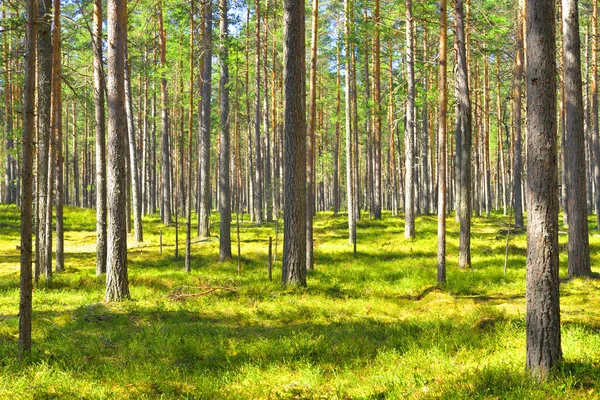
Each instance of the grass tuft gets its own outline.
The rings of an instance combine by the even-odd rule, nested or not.
[[[362,399],[597,398],[600,386],[600,292],[599,279],[572,279],[561,284],[562,342],[565,361],[550,381],[541,384],[531,380],[525,372],[525,233],[511,233],[507,274],[503,273],[507,218],[495,212],[490,218],[475,218],[472,230],[472,269],[457,269],[458,224],[448,218],[448,283],[443,289],[436,286],[436,218],[429,216],[416,218],[417,236],[412,240],[403,239],[403,219],[385,213],[383,221],[365,220],[358,221],[358,253],[355,257],[348,242],[346,216],[321,213],[315,218],[315,270],[308,274],[308,288],[281,287],[281,230],[272,282],[267,279],[268,236],[276,237],[276,224],[241,223],[242,272],[238,275],[236,260],[218,263],[218,238],[193,239],[192,273],[183,272],[184,228],[180,228],[180,258],[175,260],[175,227],[164,227],[156,215],[144,218],[144,243],[138,244],[129,238],[129,277],[132,300],[108,304],[103,302],[105,278],[95,276],[95,212],[66,207],[66,272],[56,275],[50,285],[43,281],[34,290],[33,353],[23,361],[16,357],[18,330],[19,209],[5,205],[0,212],[0,398],[21,399],[37,398],[84,399],[128,398],[303,399]],[[600,236],[590,235],[592,266],[599,273]],[[566,254],[561,254],[561,277],[566,277]],[[163,253],[159,248],[159,232],[163,231]],[[213,215],[212,228],[218,228],[218,219]],[[562,247],[568,238],[560,236]]]

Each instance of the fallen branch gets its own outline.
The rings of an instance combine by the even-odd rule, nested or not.
[[[231,292],[235,293],[239,292],[236,289],[228,287],[222,286],[213,286],[215,287],[207,286],[180,286],[173,291],[168,297],[171,300],[176,301],[180,301],[186,299],[186,298],[197,297],[217,292],[218,290],[222,290]],[[183,290],[203,290],[200,292],[183,292]]]

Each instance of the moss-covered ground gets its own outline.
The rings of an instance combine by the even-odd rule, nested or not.
[[[348,243],[346,215],[319,214],[315,220],[316,268],[308,274],[308,289],[285,288],[280,285],[281,234],[271,283],[267,278],[268,236],[276,237],[276,224],[241,223],[241,274],[237,274],[237,260],[218,263],[218,239],[193,240],[192,272],[186,275],[183,264],[184,228],[180,228],[180,259],[174,259],[175,227],[164,227],[156,216],[144,218],[144,244],[129,240],[129,279],[132,299],[120,303],[104,304],[104,277],[95,277],[95,218],[94,211],[66,208],[66,271],[56,275],[50,285],[42,280],[34,290],[33,352],[23,360],[17,358],[19,278],[19,211],[14,205],[0,208],[0,399],[56,398],[115,399],[127,398],[276,399],[516,398],[599,398],[600,389],[600,281],[591,279],[565,280],[561,285],[562,343],[565,361],[547,383],[534,383],[525,373],[525,233],[511,237],[507,275],[503,273],[506,220],[501,214],[472,219],[472,270],[457,269],[458,227],[453,218],[448,219],[448,285],[442,290],[436,287],[436,217],[421,216],[416,221],[417,238],[409,241],[403,237],[404,219],[386,213],[382,221],[363,219],[358,224],[358,253],[354,256]],[[592,229],[590,238],[593,270],[600,273],[600,235]],[[561,277],[566,277],[566,234],[561,235]],[[198,296],[174,299],[173,294],[208,292]],[[216,214],[212,226],[214,236],[219,235]],[[163,230],[163,254],[159,250],[159,232]],[[232,231],[234,255],[237,250],[234,227]],[[234,290],[207,290],[221,285]]]

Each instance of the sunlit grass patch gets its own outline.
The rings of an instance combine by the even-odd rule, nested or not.
[[[435,216],[417,217],[417,237],[409,241],[403,237],[404,219],[386,212],[382,221],[369,220],[366,213],[358,224],[357,255],[348,240],[346,214],[320,213],[315,220],[315,270],[308,274],[308,288],[282,288],[281,283],[282,225],[273,222],[254,226],[246,216],[240,224],[241,246],[241,274],[237,274],[235,223],[232,228],[234,260],[218,263],[218,215],[212,215],[210,239],[192,238],[192,273],[184,273],[184,218],[179,218],[179,258],[175,258],[175,225],[165,227],[156,215],[144,218],[144,243],[137,243],[129,236],[129,277],[132,300],[111,304],[104,304],[104,277],[95,277],[95,212],[68,207],[66,211],[66,272],[56,275],[49,286],[43,279],[34,291],[34,347],[31,356],[19,362],[16,356],[18,325],[19,211],[14,205],[0,209],[0,398],[193,398],[244,399],[315,398],[332,399],[377,398],[451,398],[596,398],[600,376],[600,307],[600,280],[577,279],[561,284],[562,338],[565,361],[553,380],[540,385],[530,380],[525,373],[525,233],[511,234],[506,276],[504,270],[507,218],[496,212],[489,218],[474,218],[472,230],[472,269],[462,270],[457,267],[458,223],[448,217],[448,284],[443,290],[436,286],[437,222]],[[267,279],[268,236],[277,242],[272,282]],[[599,273],[600,237],[591,231],[592,268]],[[214,287],[229,288],[186,297],[177,294],[202,292]],[[561,255],[561,275],[566,276],[566,255]],[[560,235],[561,246],[566,243],[566,235]]]

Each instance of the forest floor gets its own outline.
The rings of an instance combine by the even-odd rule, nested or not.
[[[496,398],[599,398],[600,392],[600,280],[579,279],[561,283],[561,314],[564,363],[549,382],[537,385],[525,374],[525,233],[511,235],[507,275],[504,271],[506,216],[472,219],[472,270],[457,269],[458,227],[453,218],[448,219],[448,284],[444,290],[436,289],[436,217],[417,217],[415,240],[403,239],[404,220],[386,213],[382,221],[363,219],[358,224],[358,252],[355,257],[348,242],[346,215],[319,214],[315,221],[316,268],[309,273],[307,289],[283,288],[280,283],[281,233],[272,282],[267,279],[268,236],[277,236],[274,222],[257,226],[246,221],[241,224],[241,274],[237,274],[237,261],[218,263],[218,239],[193,240],[192,273],[183,271],[184,229],[180,229],[180,259],[174,259],[174,227],[165,228],[156,216],[144,219],[144,244],[129,240],[129,277],[132,300],[110,304],[104,303],[104,277],[95,277],[95,211],[70,208],[65,209],[66,271],[55,276],[49,285],[41,281],[34,291],[33,350],[29,358],[17,360],[19,277],[19,212],[15,206],[0,206],[0,399],[75,398],[97,399],[114,398],[289,399]],[[594,272],[600,272],[600,232],[591,230],[590,242]],[[566,276],[566,234],[561,235],[561,278]],[[159,230],[164,232],[162,255],[159,249]],[[213,214],[213,235],[218,235],[218,222]]]

